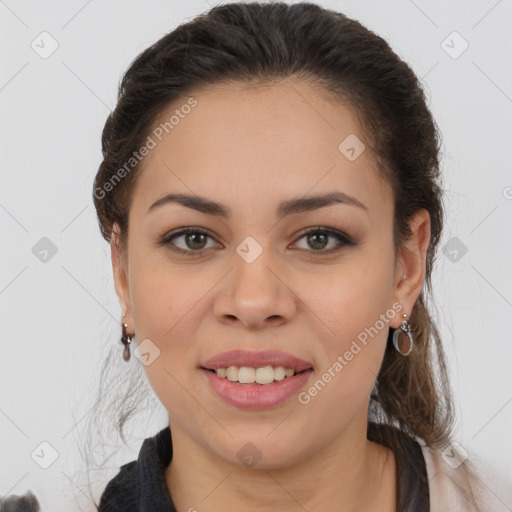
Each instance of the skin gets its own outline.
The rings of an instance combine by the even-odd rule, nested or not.
[[[429,213],[421,209],[409,220],[413,234],[395,261],[392,243],[393,204],[391,187],[376,174],[375,161],[369,149],[350,162],[337,147],[351,133],[364,142],[365,136],[353,112],[347,106],[319,94],[318,86],[283,80],[252,90],[241,84],[211,87],[191,94],[199,103],[145,158],[129,211],[128,254],[120,255],[116,237],[111,245],[115,287],[130,332],[135,332],[137,343],[148,338],[161,353],[145,370],[152,387],[169,414],[174,454],[165,476],[176,510],[313,511],[396,511],[395,461],[391,451],[366,439],[369,398],[383,358],[389,326],[399,327],[404,312],[410,317],[424,282],[426,253],[430,236]],[[235,348],[261,349],[276,348],[313,362],[314,372],[304,389],[308,388],[346,351],[358,336],[397,302],[403,307],[308,405],[300,404],[295,396],[277,407],[256,411],[240,410],[216,396],[198,366],[211,356]],[[278,219],[275,206],[282,200],[335,191],[346,192],[366,205],[366,210],[342,203]],[[202,195],[230,207],[231,218],[208,215],[177,204],[168,204],[147,214],[150,204],[170,192]],[[189,258],[155,242],[172,231],[189,225],[209,230],[213,236],[201,242],[181,236],[172,240],[179,248],[203,255]],[[340,243],[332,235],[325,245],[302,233],[315,225],[336,229],[358,241],[356,246],[342,245],[337,253],[322,254]],[[253,263],[247,263],[235,250],[248,235],[254,238],[264,251]],[[246,468],[236,454],[249,441],[262,453],[258,465]],[[168,119],[178,104],[162,112],[162,120]]]

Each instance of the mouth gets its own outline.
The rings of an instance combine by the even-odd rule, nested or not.
[[[210,390],[226,404],[245,411],[268,410],[283,405],[297,395],[301,389],[307,385],[314,371],[312,367],[300,371],[296,374],[294,368],[289,368],[287,377],[285,368],[279,369],[271,366],[254,368],[250,367],[239,367],[231,366],[213,369],[203,367],[197,368],[205,377]],[[221,376],[225,372],[226,376]]]
[[[286,368],[282,366],[274,366],[269,365],[257,368],[244,366],[240,367],[236,366],[222,367],[214,369],[202,367],[199,368],[217,375],[218,377],[231,382],[241,384],[257,384],[264,385],[279,381],[285,380],[307,372],[313,371],[312,367],[303,370],[297,371],[293,368]]]
[[[202,363],[199,368],[215,374],[222,379],[241,384],[259,384],[263,385],[291,378],[308,371],[313,371],[312,363],[282,351],[274,350],[255,351],[238,349],[216,355]]]

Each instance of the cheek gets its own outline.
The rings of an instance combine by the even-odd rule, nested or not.
[[[137,341],[150,340],[147,346],[157,354],[156,358],[144,368],[148,379],[157,396],[168,409],[177,411],[190,409],[190,396],[188,392],[194,393],[194,387],[198,384],[195,375],[198,363],[198,347],[196,342],[201,327],[211,305],[209,298],[212,291],[212,284],[220,279],[218,272],[214,268],[210,271],[200,270],[199,266],[194,268],[169,264],[168,260],[161,262],[162,258],[141,257],[132,259],[133,264],[130,285],[130,291],[137,337]]]
[[[211,287],[211,279],[207,277],[196,268],[195,273],[193,269],[171,263],[166,256],[164,248],[136,252],[133,256],[131,263],[130,288],[130,296],[134,318],[137,328],[138,334],[153,340],[164,350],[167,348],[164,343],[182,340],[178,334],[185,324],[189,324],[196,316],[202,305],[200,299],[206,295]],[[188,337],[192,334],[189,328]]]
[[[397,314],[392,307],[393,287],[393,265],[391,257],[384,257],[376,250],[373,255],[369,255],[366,259],[362,257],[352,264],[341,267],[330,275],[310,283],[308,305],[315,314],[318,326],[323,330],[319,338],[322,345],[319,378],[326,374],[324,379],[334,383],[328,385],[333,400],[345,399],[351,403],[356,397],[370,392],[382,362],[389,330],[389,323]]]
[[[144,363],[144,355],[142,359],[147,377],[152,387],[159,398],[166,406],[182,393],[179,386],[192,364],[190,346],[193,339],[193,331],[189,328],[197,314],[193,304],[198,303],[194,293],[186,291],[190,288],[190,280],[187,284],[178,271],[170,274],[169,267],[147,265],[137,265],[134,257],[130,286],[130,295],[134,320],[136,327],[136,337],[140,354],[149,353],[150,364]]]
[[[391,263],[387,264],[383,261],[378,262],[371,259],[366,260],[362,258],[347,267],[339,266],[337,270],[320,278],[316,277],[303,288],[303,295],[304,299],[316,315],[319,321],[330,335],[324,338],[331,341],[333,345],[342,347],[351,340],[356,338],[359,333],[372,326],[386,310],[390,308],[393,294],[393,269]]]

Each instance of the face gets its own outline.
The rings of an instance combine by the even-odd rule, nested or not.
[[[126,266],[121,266],[113,243],[114,280],[125,318],[149,364],[143,366],[151,385],[169,414],[171,430],[225,462],[241,466],[243,450],[256,450],[260,467],[271,468],[296,463],[328,448],[341,434],[366,425],[369,397],[382,361],[389,328],[399,326],[402,312],[410,315],[422,283],[422,255],[394,260],[392,235],[393,203],[391,188],[377,174],[370,150],[353,144],[366,138],[349,107],[319,96],[316,88],[302,82],[283,82],[252,90],[242,86],[217,87],[191,94],[198,103],[158,140],[144,160],[129,210],[129,234]],[[306,361],[312,369],[290,379],[289,394],[280,391],[286,378],[273,384],[255,384],[254,396],[240,388],[252,385],[222,381],[210,371],[202,369],[209,358],[236,348],[253,352],[276,350]],[[173,201],[156,202],[169,194],[186,194],[220,204],[214,214]],[[282,208],[282,204],[335,193],[345,200],[314,207]],[[168,119],[186,100],[163,112],[155,126]],[[216,390],[229,387],[225,397]],[[269,392],[264,386],[275,386],[277,391]]]

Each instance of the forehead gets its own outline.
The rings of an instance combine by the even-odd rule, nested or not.
[[[336,189],[355,196],[369,206],[377,200],[386,201],[391,191],[376,173],[376,164],[356,115],[346,104],[329,98],[319,87],[303,82],[287,80],[256,87],[240,84],[218,85],[193,91],[185,98],[170,105],[157,118],[150,134],[156,145],[143,160],[138,185],[137,201],[148,205],[166,193],[178,191],[213,197],[224,203],[231,203],[243,195],[243,201],[256,201],[259,206],[270,201],[299,196]],[[187,107],[190,97],[196,102],[193,108]],[[355,147],[356,157],[345,152]]]

